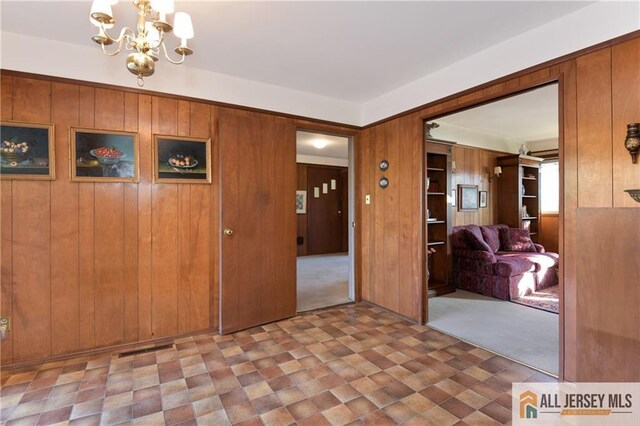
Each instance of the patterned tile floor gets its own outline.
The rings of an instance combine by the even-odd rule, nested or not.
[[[65,424],[82,425],[114,424],[221,425],[235,424],[250,425],[316,425],[369,424],[486,425],[510,422],[511,383],[515,381],[553,381],[550,377],[426,327],[414,325],[379,308],[365,305],[353,305],[312,313],[226,336],[207,334],[177,340],[174,348],[120,358],[116,355],[106,354],[49,363],[28,371],[3,373],[0,394],[0,421],[7,425]]]

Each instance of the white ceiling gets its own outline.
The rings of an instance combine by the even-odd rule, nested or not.
[[[297,131],[297,155],[314,156],[318,156],[328,158],[342,159],[344,160],[348,159],[348,138],[304,131]],[[321,148],[316,147],[315,145],[326,145]]]
[[[190,44],[196,53],[188,59],[189,66],[338,99],[361,103],[374,98],[478,52],[593,3],[580,1],[555,1],[351,2],[240,2],[178,1],[175,10],[190,12],[194,23],[195,37]],[[95,29],[88,21],[90,1],[2,1],[2,30],[11,32],[87,46],[94,45],[90,38]],[[122,0],[113,8],[118,30],[123,24],[133,25],[134,10],[129,1]]]
[[[494,102],[446,116],[432,120],[442,126],[431,131],[433,137],[455,141],[461,144],[479,146],[486,148],[507,150],[511,152],[517,152],[520,145],[540,141],[555,141],[556,148],[559,130],[558,91],[558,84],[552,84],[540,88]]]

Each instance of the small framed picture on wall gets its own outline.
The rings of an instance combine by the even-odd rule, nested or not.
[[[479,202],[479,198],[478,185],[458,184],[458,211],[474,211],[478,209]]]
[[[488,191],[480,191],[479,194],[479,204],[480,208],[487,208],[488,204]]]
[[[297,190],[296,193],[296,213],[299,214],[306,214],[307,196],[307,191],[305,190]]]

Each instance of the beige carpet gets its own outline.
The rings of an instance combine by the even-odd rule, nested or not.
[[[336,253],[332,254],[297,257],[297,311],[301,312],[350,302],[348,295],[348,253]]]
[[[429,321],[427,325],[438,330],[499,354],[506,356],[554,375],[558,375],[559,359],[559,326],[557,314],[461,290],[453,293],[429,299]]]

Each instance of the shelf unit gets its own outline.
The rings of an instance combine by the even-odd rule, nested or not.
[[[539,197],[540,193],[540,176],[539,171],[542,158],[523,155],[512,155],[497,158],[497,161],[503,172],[498,181],[498,222],[513,227],[528,229],[534,242],[538,242],[540,207]],[[526,207],[526,216],[522,207]]]
[[[430,179],[429,188],[425,188],[424,198],[425,202],[424,220],[426,224],[426,249],[436,249],[435,253],[425,256],[426,265],[425,272],[425,284],[429,297],[437,296],[455,291],[452,279],[452,266],[450,240],[451,230],[451,205],[450,201],[451,187],[451,162],[452,146],[456,142],[427,138],[425,142],[426,159],[425,170],[425,177]],[[434,220],[428,221],[427,209]]]

